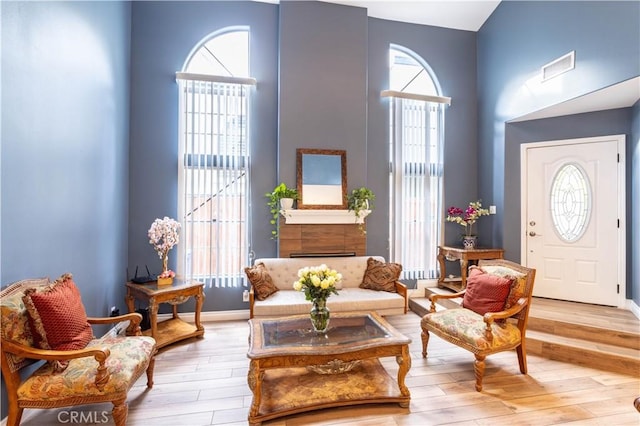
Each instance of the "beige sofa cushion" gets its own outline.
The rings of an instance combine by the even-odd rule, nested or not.
[[[390,314],[404,314],[404,299],[396,293],[368,290],[356,288],[343,288],[337,296],[332,295],[327,300],[327,306],[331,312],[340,312],[359,311],[363,312],[376,311],[383,315]],[[290,291],[279,291],[263,301],[254,304],[254,317],[269,317],[302,314],[308,314],[312,306],[311,302],[305,300],[304,292]]]
[[[255,264],[264,263],[275,286],[282,290],[292,290],[294,281],[298,279],[298,270],[306,266],[316,266],[324,264],[342,274],[343,278],[341,282],[336,286],[338,290],[345,288],[358,288],[362,282],[367,266],[367,260],[371,257],[382,262],[386,260],[380,256],[353,256],[351,257],[325,257],[303,258],[263,258],[255,260]],[[267,300],[276,295],[276,293]]]

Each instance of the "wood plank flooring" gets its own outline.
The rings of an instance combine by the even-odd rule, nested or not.
[[[406,380],[412,396],[410,408],[401,408],[396,404],[376,404],[316,411],[265,422],[265,426],[331,425],[350,426],[507,425],[640,425],[640,415],[633,406],[634,399],[640,395],[640,377],[577,366],[532,355],[528,356],[529,375],[519,374],[517,358],[513,351],[488,356],[483,390],[480,394],[474,390],[473,355],[434,336],[430,338],[428,359],[421,358],[420,317],[410,311],[407,315],[387,316],[389,322],[412,339],[411,349],[412,365]],[[246,380],[248,361],[246,357],[248,329],[247,321],[207,322],[204,339],[193,339],[168,347],[158,355],[155,368],[155,384],[152,390],[146,390],[144,376],[129,393],[129,425],[179,426],[218,425],[245,425],[252,396]],[[70,418],[63,410],[25,410],[22,426],[59,425]],[[112,424],[109,403],[71,408],[86,417],[89,413],[106,411]],[[394,359],[385,357],[382,364],[394,375],[398,368]],[[86,421],[73,424],[88,425],[98,422]]]

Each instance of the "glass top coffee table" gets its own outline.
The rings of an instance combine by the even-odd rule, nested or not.
[[[254,395],[248,418],[250,426],[260,425],[262,421],[301,412],[318,409],[366,403],[396,402],[402,407],[408,407],[410,402],[410,392],[403,382],[411,366],[409,350],[411,339],[401,334],[376,313],[339,313],[331,315],[329,330],[323,335],[313,331],[308,315],[275,318],[249,319],[250,331],[248,357],[250,361],[248,384]],[[394,356],[399,367],[396,380],[391,376],[380,363],[379,358]]]

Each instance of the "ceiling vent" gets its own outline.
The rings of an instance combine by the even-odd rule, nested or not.
[[[571,52],[547,64],[542,67],[542,82],[546,81],[564,73],[571,70],[575,68],[575,51],[571,51]]]

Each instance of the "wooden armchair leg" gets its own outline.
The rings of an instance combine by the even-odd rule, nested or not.
[[[127,419],[128,415],[128,406],[126,402],[126,398],[122,398],[117,400],[112,401],[113,406],[112,415],[114,422],[115,426],[126,426]]]
[[[427,357],[427,347],[429,339],[429,333],[427,330],[423,329],[421,334],[422,346],[422,357],[425,358]]]
[[[155,360],[155,356],[152,356],[147,369],[146,371],[147,379],[147,386],[148,388],[152,388],[154,383],[153,380],[154,370]]]
[[[519,363],[520,371],[523,374],[527,374],[528,369],[527,368],[526,351],[524,338],[521,343],[516,349],[517,354]]]
[[[482,391],[482,382],[485,370],[485,356],[475,355],[474,369],[476,380],[475,388],[478,392]]]
[[[17,406],[17,402],[15,407],[10,407],[9,409],[6,426],[19,426],[23,412],[23,408]],[[11,401],[9,404],[11,405]]]

